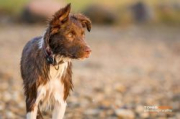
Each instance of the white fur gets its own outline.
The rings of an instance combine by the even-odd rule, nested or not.
[[[28,113],[27,112],[26,119],[36,119],[37,113],[37,106],[35,106],[33,111]]]
[[[64,115],[66,107],[67,103],[66,105],[66,102],[63,101],[60,103],[56,101],[55,105],[52,116],[52,119],[62,119]]]
[[[43,36],[38,43],[39,50],[40,49],[41,49],[43,45],[44,41],[44,36]]]
[[[64,115],[66,107],[66,103],[63,98],[64,96],[64,86],[61,81],[61,78],[65,72],[67,68],[68,64],[68,62],[66,62],[64,63],[59,65],[59,69],[57,71],[54,66],[51,65],[50,68],[50,72],[49,76],[50,78],[48,82],[44,85],[43,84],[38,87],[37,92],[37,98],[35,104],[36,105],[33,112],[28,113],[27,115],[27,119],[36,119],[37,111],[37,106],[41,100],[43,103],[41,109],[48,109],[45,107],[51,108],[51,105],[55,106],[54,107],[52,118],[55,119],[62,119]]]

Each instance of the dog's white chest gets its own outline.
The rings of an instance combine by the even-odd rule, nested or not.
[[[66,71],[67,67],[67,63],[62,63],[64,64],[59,65],[59,69],[57,71],[54,66],[50,66],[49,78],[50,78],[48,82],[44,85],[39,86],[38,91],[38,96],[39,100],[43,102],[43,109],[44,107],[44,106],[48,106],[48,107],[53,104],[54,104],[55,100],[56,101],[60,103],[61,103],[65,100],[63,100],[64,94],[64,86],[61,81],[61,79]]]

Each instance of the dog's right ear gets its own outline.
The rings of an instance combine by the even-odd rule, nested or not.
[[[50,24],[52,27],[56,27],[60,25],[61,25],[69,20],[69,14],[71,10],[71,5],[70,2],[67,6],[61,9],[55,13],[51,21],[50,20]]]

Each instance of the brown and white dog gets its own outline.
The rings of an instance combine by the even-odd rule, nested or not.
[[[53,110],[52,119],[62,119],[64,115],[66,106],[66,100],[69,94],[73,87],[72,80],[72,72],[71,68],[72,66],[71,59],[84,59],[89,57],[91,50],[87,45],[85,41],[85,32],[84,27],[89,31],[91,30],[91,21],[85,16],[81,14],[70,14],[71,5],[69,3],[67,6],[61,9],[55,13],[52,19],[49,23],[45,33],[42,37],[37,37],[29,41],[26,45],[23,50],[21,61],[21,74],[23,81],[26,99],[26,108],[27,112],[26,119],[41,119],[43,118],[41,114],[40,109],[44,108],[44,106],[48,106],[52,105]]]

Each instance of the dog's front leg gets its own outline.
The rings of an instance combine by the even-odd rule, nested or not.
[[[38,90],[34,91],[35,90],[30,90],[30,92],[37,92],[37,96],[36,94],[31,95],[31,96],[26,97],[26,104],[27,112],[26,119],[40,119],[44,118],[40,115],[38,115],[38,113],[40,114],[40,111],[38,107],[40,101],[44,96],[46,93],[43,87],[39,87]],[[28,94],[30,95],[30,93]]]
[[[26,105],[29,110],[28,111],[26,117],[26,119],[36,119],[37,115],[38,107],[35,103],[31,104],[33,103],[29,104],[27,104],[27,101],[26,104]]]
[[[66,108],[67,103],[65,101],[61,101],[61,104],[58,100],[57,102],[56,100],[53,112],[52,119],[63,119]]]

